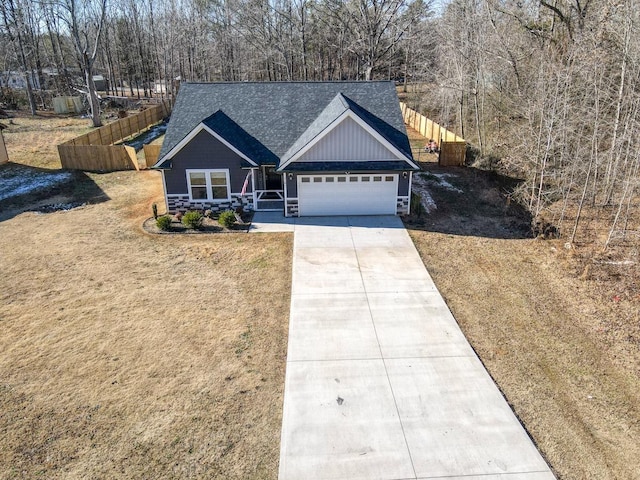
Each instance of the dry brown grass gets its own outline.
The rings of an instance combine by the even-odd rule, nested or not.
[[[428,140],[423,137],[418,131],[408,126],[406,127],[410,143],[413,156],[416,161],[421,162],[438,162],[438,155],[425,152],[424,147]]]
[[[21,112],[11,119],[2,122],[9,126],[3,132],[10,161],[35,167],[50,169],[57,169],[61,168],[57,150],[57,145],[87,132],[91,129],[89,125],[89,120],[70,116],[61,116],[42,113],[38,116],[32,117]]]
[[[430,166],[428,170],[455,175],[446,179],[463,190],[464,195],[435,187],[433,195],[438,205],[437,211],[409,225],[410,234],[435,282],[472,345],[560,479],[639,479],[640,475],[640,346],[638,332],[640,299],[637,295],[638,270],[629,272],[629,281],[619,282],[617,278],[582,273],[583,258],[581,250],[564,248],[564,240],[546,241],[527,238],[528,218],[502,195],[506,179],[471,169]],[[614,291],[620,291],[619,299],[611,299]]]
[[[150,214],[150,203],[161,198],[161,184],[157,172],[121,172],[89,176],[112,200],[68,211],[47,214],[23,213],[0,223],[0,305],[0,478],[275,478],[277,474],[289,307],[291,236],[287,234],[263,235],[238,234],[183,236],[154,236],[142,232],[141,221]]]

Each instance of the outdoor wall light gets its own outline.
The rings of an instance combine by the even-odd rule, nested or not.
[[[408,176],[408,173],[406,172],[407,171],[403,172],[403,177],[405,180]]]
[[[290,173],[288,174],[288,178],[290,181],[293,180],[293,175],[294,174]]]

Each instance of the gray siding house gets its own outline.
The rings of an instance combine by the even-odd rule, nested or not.
[[[281,210],[287,216],[409,214],[412,172],[419,169],[413,160],[394,85],[390,82],[243,82],[239,83],[186,83],[181,86],[155,169],[162,171],[167,210],[172,213],[194,209],[221,210],[240,207],[256,210]]]

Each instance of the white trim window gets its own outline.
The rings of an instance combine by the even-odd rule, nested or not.
[[[196,202],[209,201],[207,202],[226,201],[230,201],[230,190],[229,169],[201,170],[197,170],[187,169],[186,172],[190,200]]]

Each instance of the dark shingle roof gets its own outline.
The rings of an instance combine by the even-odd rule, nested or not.
[[[160,154],[161,159],[198,125],[206,119],[215,125],[217,133],[258,163],[273,163],[274,157],[282,158],[299,150],[298,145],[307,142],[329,125],[331,121],[349,107],[353,111],[408,157],[412,158],[394,84],[390,82],[244,82],[240,83],[186,83],[181,85]]]
[[[259,141],[248,133],[221,110],[218,111],[203,121],[204,124],[223,138],[250,159],[259,158],[265,163],[277,164],[278,158]]]
[[[348,105],[344,96],[339,92],[326,106],[322,112],[316,117],[305,131],[304,131],[281,157],[281,162],[284,163],[292,157],[317,136],[323,132],[326,128],[348,109]]]

